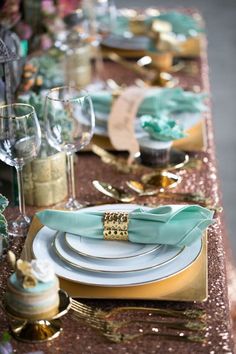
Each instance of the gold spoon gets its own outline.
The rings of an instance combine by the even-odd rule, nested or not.
[[[157,194],[160,192],[164,192],[165,188],[174,188],[181,181],[181,177],[177,175],[167,171],[160,171],[160,173],[155,175],[155,185],[150,187],[144,188],[144,184],[140,182],[136,181],[128,181],[126,182],[129,187],[136,192],[141,196],[149,196]],[[102,193],[119,201],[124,202],[132,202],[135,198],[134,196],[122,190],[123,189],[116,188],[109,184],[101,181],[94,180],[92,183],[95,188]]]
[[[141,181],[143,185],[158,189],[163,188],[161,189],[173,188],[175,187],[181,182],[182,178],[178,175],[166,170],[158,170],[160,171],[155,171],[155,173],[148,175],[146,175],[142,176]],[[139,187],[140,189],[140,184]]]
[[[167,171],[160,171],[155,173],[155,176],[146,183],[142,180],[142,182],[135,180],[126,181],[127,186],[134,191],[140,195],[145,196],[143,195],[149,196],[164,192],[167,189],[176,187],[177,184],[181,182],[182,178],[179,176],[171,172]],[[150,181],[151,183],[148,182]]]
[[[96,180],[95,179],[92,183],[95,188],[96,189],[100,192],[116,200],[124,203],[128,203],[134,201],[136,197],[120,189],[115,187],[110,184]]]
[[[131,180],[126,182],[127,186],[134,191],[140,196],[150,196],[162,194],[160,195],[164,198],[180,199],[184,201],[193,202],[197,202],[205,204],[209,202],[209,199],[204,197],[202,194],[198,194],[177,192],[171,192],[162,187],[159,188],[151,185],[146,185],[141,182],[135,180]]]
[[[137,198],[135,196],[128,193],[119,188],[117,188],[108,183],[103,182],[96,180],[95,179],[92,183],[95,188],[102,193],[116,200],[124,203],[128,203],[133,201]],[[162,187],[163,191],[157,190],[156,187],[153,191],[149,190],[148,192],[142,191],[138,192],[138,196],[148,196],[153,195],[162,194],[162,197],[170,199],[170,198],[175,199],[181,199],[181,201],[187,202],[191,202],[200,203],[205,205],[208,201],[207,198],[202,197],[201,195],[188,193],[177,193],[173,192],[173,193],[169,192],[167,193]],[[138,189],[136,187],[136,193]]]
[[[180,201],[185,203],[188,202],[196,203],[208,208],[217,212],[221,212],[223,208],[216,205],[210,205],[210,199],[197,194],[169,192],[164,191],[159,193],[164,198],[171,199],[176,201]],[[123,203],[129,203],[136,200],[136,197],[126,192],[107,183],[94,180],[92,183],[95,188],[102,193],[114,199]],[[141,204],[147,206],[154,208],[159,206],[159,204]],[[101,205],[105,203],[101,203],[89,204],[87,206]],[[139,193],[139,196],[147,196],[152,194]],[[156,191],[156,196],[158,193]]]

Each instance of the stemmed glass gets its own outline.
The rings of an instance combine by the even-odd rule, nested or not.
[[[84,206],[78,202],[76,198],[74,175],[74,168],[73,157],[74,153],[84,148],[90,141],[93,135],[95,124],[95,119],[93,107],[91,99],[86,91],[68,86],[51,89],[46,98],[44,115],[45,119],[46,136],[50,144],[59,151],[65,151],[67,158],[68,188],[69,198],[65,206],[66,209],[73,210],[79,209]]]
[[[103,39],[111,33],[115,27],[116,23],[116,8],[115,4],[113,0],[93,0],[84,2],[84,11],[85,17],[87,21],[85,21],[87,34],[92,45],[95,49],[94,68],[94,82],[90,86],[91,88],[100,89],[106,87],[106,82],[102,79],[103,67],[103,60],[100,46]]]
[[[19,202],[19,215],[16,220],[9,222],[8,227],[9,235],[22,237],[26,235],[30,223],[30,219],[25,212],[25,206],[23,190],[22,170],[24,165],[36,157],[39,151],[41,140],[41,131],[34,107],[30,105],[21,103],[16,103],[8,105],[4,105],[0,107],[0,159],[9,165],[16,167]]]

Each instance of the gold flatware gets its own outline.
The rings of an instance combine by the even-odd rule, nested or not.
[[[82,319],[88,320],[93,326],[98,328],[100,327],[104,327],[104,325],[114,331],[116,331],[131,324],[135,323],[141,325],[141,324],[146,325],[150,325],[168,328],[178,330],[185,330],[189,331],[196,332],[202,331],[206,329],[205,323],[198,321],[199,322],[193,321],[174,321],[176,322],[171,321],[161,320],[148,320],[136,318],[137,319],[119,321],[108,319],[103,319],[98,316],[90,316],[86,315],[82,312],[76,308],[72,308],[75,312],[75,316]]]
[[[123,58],[116,53],[111,51],[110,51],[106,53],[106,57],[112,61],[117,63],[124,67],[125,68],[133,71],[140,75],[144,76],[147,80],[151,81],[155,80],[156,76],[156,72],[147,69],[142,66],[139,65],[135,62],[131,62]]]
[[[147,69],[144,65],[143,67],[142,62],[139,66],[139,63],[126,60],[117,54],[117,53],[110,51],[106,53],[106,57],[112,61],[115,62],[119,64],[125,68],[131,70],[140,75],[144,77],[147,83],[152,86],[171,87],[175,87],[178,83],[178,79],[173,77],[170,73],[160,71],[156,66],[155,70],[153,69]]]
[[[134,191],[140,196],[148,196],[157,195],[161,194],[164,198],[170,198],[174,199],[178,198],[182,198],[186,201],[192,201],[202,203],[200,202],[205,203],[210,202],[210,199],[203,196],[202,194],[198,193],[195,194],[191,193],[173,192],[167,191],[164,187],[160,188],[157,187],[150,184],[145,184],[135,180],[131,180],[126,182],[127,186]]]
[[[155,193],[155,195],[159,195],[162,198],[167,199],[171,201],[175,200],[176,201],[186,203],[191,203],[198,204],[216,212],[222,212],[223,208],[219,206],[211,204],[210,198],[207,198],[199,194],[185,193],[177,192],[171,192],[162,191]],[[92,183],[95,188],[96,189],[103,194],[123,203],[129,203],[135,201],[138,197],[149,196],[154,195],[154,192],[150,191],[145,193],[141,193],[136,197],[128,193],[121,189],[115,187],[108,183],[102,182],[95,179]],[[156,204],[157,203],[139,203],[140,206],[145,206],[153,208],[160,206],[160,203]],[[107,203],[103,202],[91,203],[86,204],[86,206],[102,205]]]
[[[196,69],[197,63],[195,66],[194,63],[189,63],[185,61],[181,60],[182,61],[178,61],[178,63],[173,65],[169,67],[168,72],[175,73],[183,71],[189,74],[197,74],[197,67]],[[146,55],[138,59],[136,63],[141,67],[152,66],[153,64],[153,60],[150,55]]]
[[[123,203],[129,203],[134,201],[139,197],[155,195],[159,195],[163,198],[171,200],[175,200],[183,202],[187,202],[196,203],[205,206],[210,206],[210,199],[198,194],[174,192],[158,191],[150,191],[139,193],[137,197],[124,191],[124,190],[115,187],[108,183],[102,182],[95,179],[92,183],[95,188],[100,192],[114,199]],[[137,188],[136,191],[137,193]]]
[[[126,159],[118,157],[108,152],[102,148],[94,144],[92,144],[91,149],[97,156],[99,156],[104,163],[114,166],[117,170],[121,172],[128,173],[135,172],[139,170],[143,171],[143,166],[134,163],[129,165],[128,164]]]
[[[181,182],[182,178],[176,174],[173,173],[168,171],[159,171],[157,174],[157,171],[153,177],[149,179],[141,178],[142,182],[135,180],[131,180],[126,182],[129,188],[130,188],[139,194],[154,195],[158,193],[159,192],[163,192],[167,189],[172,189],[174,188]]]
[[[180,329],[182,333],[169,334],[171,333],[161,333],[159,328],[155,327],[151,328],[151,330],[145,330],[144,332],[142,328],[139,329],[139,333],[129,334],[121,332],[114,322],[104,320],[94,321],[90,318],[90,319],[82,317],[76,313],[72,313],[72,317],[76,320],[83,321],[91,327],[97,330],[103,336],[110,341],[115,343],[128,342],[141,337],[146,336],[150,336],[154,335],[169,340],[174,340],[188,342],[204,342],[205,338],[202,334],[198,334],[191,335],[183,333],[183,329]],[[127,323],[123,322],[123,327],[124,323],[127,327]]]
[[[135,199],[136,198],[132,195],[118,188],[116,188],[110,184],[96,180],[95,179],[92,183],[95,188],[96,189],[100,192],[116,200],[124,203],[128,203],[134,201]]]
[[[97,330],[106,338],[113,342],[123,342],[132,340],[140,336],[153,335],[158,335],[167,339],[170,340],[199,341],[200,342],[204,340],[204,336],[200,333],[205,329],[205,325],[202,321],[202,312],[198,318],[198,322],[194,321],[186,321],[185,317],[183,321],[172,322],[172,321],[150,319],[146,320],[142,319],[136,319],[124,321],[117,321],[110,318],[113,317],[118,313],[128,310],[138,310],[137,313],[145,309],[150,313],[150,310],[160,310],[157,315],[166,316],[174,317],[179,316],[180,311],[172,310],[165,311],[165,310],[153,308],[131,307],[124,308],[120,307],[109,311],[102,311],[98,310],[72,299],[72,304],[71,309],[73,310],[72,317],[77,320],[84,320],[88,325]],[[146,326],[152,326],[152,328],[148,330],[140,327],[137,334],[131,334],[129,335],[120,331],[123,327],[128,328],[129,325],[135,324]],[[174,333],[163,333],[159,331],[164,329],[162,328],[181,331],[181,335]],[[197,333],[194,335],[187,335],[182,331],[192,332]],[[184,316],[189,315],[183,311]]]
[[[190,309],[192,308],[179,310],[171,309],[165,309],[154,307],[130,306],[122,306],[116,307],[110,310],[102,310],[98,308],[94,308],[78,301],[72,298],[71,304],[71,308],[78,310],[85,315],[89,315],[94,317],[98,317],[104,319],[108,319],[113,317],[120,313],[129,311],[137,313],[142,312],[146,312],[150,314],[156,314],[162,316],[178,318],[187,319],[192,319],[205,320],[206,316],[205,311],[201,309]]]
[[[122,89],[122,88],[119,84],[118,86],[117,82],[113,79],[110,78],[106,80],[106,85],[107,85],[109,89],[114,90]]]

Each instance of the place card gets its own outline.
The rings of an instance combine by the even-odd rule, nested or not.
[[[111,142],[114,148],[119,151],[124,150],[129,150],[129,162],[131,163],[133,160],[135,155],[139,150],[139,145],[137,140],[135,136],[135,128],[134,123],[139,107],[145,96],[146,90],[143,88],[132,86],[123,91],[119,97],[115,99],[108,121],[108,131]]]

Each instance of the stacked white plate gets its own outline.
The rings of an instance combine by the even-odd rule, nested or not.
[[[130,242],[120,241],[108,241],[101,239],[86,238],[81,236],[53,230],[47,227],[43,227],[37,234],[33,243],[33,252],[35,257],[39,259],[47,259],[53,263],[56,274],[61,277],[71,281],[90,285],[115,287],[139,285],[165,279],[182,271],[191,265],[197,258],[201,252],[202,244],[200,239],[189,247],[180,248],[166,245],[155,245],[135,244]],[[117,205],[106,205],[98,207],[87,208],[86,210],[103,211],[131,211],[139,206],[135,205],[115,204]]]

